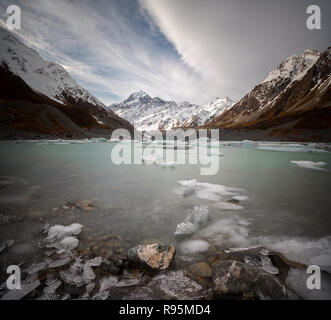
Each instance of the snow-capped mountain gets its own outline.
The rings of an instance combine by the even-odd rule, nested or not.
[[[309,119],[307,117],[316,117],[316,112],[321,113],[329,112],[324,107],[331,107],[331,70],[330,47],[326,51],[320,52],[313,50],[306,50],[300,55],[294,55],[284,60],[279,66],[269,73],[265,79],[233,106],[211,121],[207,123],[207,126],[221,128],[229,128],[252,127],[267,128],[287,122],[296,121],[293,125],[302,127],[303,123],[299,118],[306,117],[304,126],[308,126]],[[314,112],[315,113],[308,116],[308,112]],[[320,121],[321,126],[324,121]]]
[[[75,117],[84,117],[79,115],[79,110],[88,114],[87,117],[93,117],[95,124],[105,128],[114,129],[120,127],[130,127],[130,124],[121,119],[110,110],[100,101],[77,83],[63,67],[56,63],[44,60],[36,51],[28,47],[20,41],[9,31],[0,26],[0,71],[2,79],[7,79],[3,85],[9,86],[6,91],[3,87],[1,94],[3,98],[17,99],[24,94],[15,89],[15,85],[25,92],[25,98],[34,96],[33,100],[36,101],[38,95],[41,102],[45,97],[54,102],[64,106],[70,107],[71,114],[75,113]],[[28,87],[23,89],[24,85],[17,83],[22,80]],[[9,88],[11,86],[15,92],[8,93]],[[27,95],[28,88],[32,90]],[[94,125],[91,121],[90,125]],[[66,111],[69,109],[62,109]]]
[[[266,78],[262,83],[268,83],[269,85],[285,79],[287,79],[291,82],[296,80],[300,80],[306,73],[317,61],[321,54],[321,53],[315,50],[305,50],[302,55],[298,56],[299,55],[293,55],[283,61],[280,65],[270,72]]]
[[[132,94],[125,100],[121,103],[113,104],[110,107],[117,115],[127,120],[134,125],[135,129],[148,131],[162,129],[167,130],[180,127],[193,127],[201,125],[219,115],[233,105],[235,103],[229,98],[217,98],[214,102],[201,106],[185,102],[177,103],[173,101],[166,101],[158,97],[151,98],[145,91],[140,91]]]
[[[103,105],[99,100],[90,94],[73,80],[67,71],[61,66],[52,62],[46,61],[34,50],[26,46],[12,35],[11,33],[3,28],[0,28],[0,55],[1,63],[7,65],[10,71],[21,78],[35,91],[41,93],[54,100],[62,104],[67,102],[65,98],[69,95],[77,100],[84,100],[94,105],[99,106]]]

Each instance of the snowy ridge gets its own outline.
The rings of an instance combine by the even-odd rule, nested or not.
[[[233,105],[234,101],[227,97],[223,98],[217,98],[214,102],[201,106],[186,102],[177,103],[173,101],[165,101],[158,97],[151,98],[145,91],[140,91],[132,94],[125,100],[123,102],[111,105],[110,108],[113,111],[119,116],[127,120],[133,124],[137,130],[143,130],[147,131],[154,130],[163,129],[167,130],[179,127],[192,127],[201,125],[219,115]]]
[[[288,78],[292,81],[299,80],[304,76],[311,66],[312,66],[316,63],[321,53],[315,50],[305,50],[300,56],[294,55],[286,59],[275,69],[270,72],[266,78],[262,83],[265,83],[270,81],[284,79]]]
[[[58,64],[44,60],[36,51],[26,46],[5,29],[0,27],[0,65],[4,67],[8,67],[11,72],[23,79],[28,86],[36,92],[40,93],[60,103],[65,104],[68,95],[76,101],[82,100],[100,108],[106,108],[103,104],[86,90],[76,83],[65,69]]]
[[[271,71],[268,75],[262,82],[258,84],[238,102],[205,125],[219,128],[260,127],[264,128],[273,126],[280,123],[281,118],[290,125],[288,115],[292,116],[291,120],[302,118],[301,126],[309,127],[309,121],[303,116],[309,112],[314,112],[326,103],[322,102],[327,100],[327,94],[330,87],[330,73],[331,69],[330,54],[330,48],[324,51],[306,50],[300,55],[294,55],[282,61],[278,67]],[[322,117],[319,112],[318,117]]]

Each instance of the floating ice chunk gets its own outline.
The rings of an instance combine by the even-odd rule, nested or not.
[[[311,145],[291,144],[267,143],[269,144],[264,143],[260,143],[260,144],[257,149],[258,150],[269,151],[290,152],[327,152],[326,150],[320,149],[316,147]]]
[[[292,161],[290,162],[300,167],[309,169],[325,171],[327,169],[321,168],[327,164],[325,162],[321,162],[303,161]]]
[[[71,258],[69,257],[64,257],[66,258],[61,258],[53,261],[49,263],[48,267],[51,268],[56,268],[61,267],[67,264],[71,261]]]
[[[245,246],[249,241],[248,237],[249,231],[248,227],[250,223],[248,220],[242,219],[238,217],[230,217],[232,218],[222,219],[207,227],[203,229],[199,232],[199,236],[205,239],[231,247],[234,246]]]
[[[79,242],[79,240],[77,238],[73,237],[67,237],[62,240],[61,239],[60,245],[62,249],[67,250],[71,250],[77,247]]]
[[[69,236],[76,235],[78,235],[80,233],[83,226],[77,223],[75,223],[69,226],[56,225],[51,227],[48,232],[48,236],[46,239],[47,241],[60,240],[61,240]]]
[[[94,295],[93,298],[95,300],[104,300],[108,298],[109,294],[109,289],[113,287],[118,284],[118,280],[117,277],[113,276],[108,276],[110,277],[104,278],[102,279],[100,283],[100,288],[99,292]]]
[[[46,281],[46,285],[47,285],[43,290],[43,294],[41,298],[41,300],[54,300],[57,298],[56,294],[56,290],[61,286],[62,282],[54,277],[54,278],[49,279]]]
[[[102,262],[102,257],[97,257],[93,259],[90,259],[83,261],[81,257],[80,257],[75,260],[73,265],[67,270],[61,272],[61,276],[63,280],[67,283],[77,285],[75,286],[80,286],[84,284],[90,284],[96,277],[92,267],[99,266]],[[88,294],[84,296],[84,297],[88,297]]]
[[[222,210],[240,210],[244,209],[244,207],[240,205],[235,204],[227,202],[219,202],[214,205],[214,206]]]
[[[1,300],[19,300],[23,298],[38,287],[40,285],[40,281],[38,280],[36,280],[30,283],[22,282],[21,285],[21,289],[14,289],[10,290],[1,297]]]
[[[46,246],[50,248],[56,248],[59,250],[58,253],[61,253],[65,251],[70,251],[78,246],[79,240],[74,236],[80,234],[82,227],[82,225],[75,223],[69,226],[56,225],[51,227],[48,232],[48,235],[45,240]]]
[[[176,162],[163,162],[162,164],[161,162],[161,167],[164,168],[175,168],[176,166]]]
[[[301,263],[307,265],[312,264],[311,260],[319,256],[323,256],[325,254],[330,254],[331,246],[331,236],[327,236],[322,238],[316,239],[303,238],[299,237],[295,238],[287,238],[265,237],[259,237],[254,240],[260,243],[264,246],[274,251],[282,253],[287,259]]]
[[[113,276],[108,276],[110,277],[104,278],[102,279],[100,285],[100,291],[104,291],[110,288],[115,286],[118,282],[118,281],[117,277]]]
[[[46,260],[46,261],[39,263],[33,264],[28,268],[26,269],[26,273],[30,275],[34,274],[40,271],[45,269],[48,265],[50,261],[51,260]]]
[[[194,210],[189,210],[189,213],[186,219],[186,220],[191,222],[195,224],[205,223],[208,220],[209,216],[209,211],[207,207],[205,206],[196,206],[192,209]]]
[[[191,180],[182,180],[177,182],[182,186],[176,189],[175,188],[175,193],[179,194],[183,196],[189,196],[194,195],[198,198],[211,201],[219,202],[230,199],[234,196],[242,194],[246,192],[244,189],[222,186],[224,185],[210,184],[212,183],[199,182],[195,179]]]
[[[175,235],[179,236],[184,235],[188,235],[193,233],[197,231],[198,230],[198,226],[189,221],[185,221],[177,225],[175,233]]]
[[[176,232],[175,230],[175,235],[179,236],[180,235],[186,235],[194,233],[198,228],[199,224],[205,223],[208,219],[209,215],[208,216],[209,211],[207,207],[205,206],[196,206],[192,209],[194,210],[189,210],[188,216],[186,217],[185,221],[177,225]]]
[[[184,254],[189,254],[202,252],[207,251],[210,245],[209,244],[209,243],[203,240],[189,240],[182,242],[180,245],[180,249],[183,253]]]
[[[256,146],[256,142],[255,142],[248,140],[242,140],[240,144],[241,148],[255,148]]]
[[[93,259],[83,260],[82,257],[78,257],[72,265],[71,265],[69,269],[60,271],[60,275],[62,280],[67,283],[78,286],[78,287],[84,285],[91,283],[96,277],[92,267],[101,265],[102,259],[103,258],[99,257]]]
[[[98,138],[91,138],[89,141],[94,143],[105,142],[109,141],[105,138],[102,137]]]

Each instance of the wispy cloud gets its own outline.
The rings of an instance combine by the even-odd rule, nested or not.
[[[239,98],[259,81],[284,58],[291,54],[300,52],[307,48],[320,49],[326,42],[328,30],[324,30],[319,40],[315,35],[308,34],[304,27],[305,20],[305,0],[279,4],[271,1],[232,1],[210,0],[206,1],[188,0],[100,0],[96,1],[82,0],[19,0],[15,2],[22,8],[22,29],[15,32],[29,45],[33,47],[45,58],[60,63],[82,85],[106,104],[124,99],[133,92],[141,89],[166,99],[187,100],[196,103],[208,102],[217,96],[226,95],[235,98]],[[1,0],[1,8],[3,13],[12,0]],[[0,20],[4,24],[5,14],[1,14]],[[302,30],[296,27],[302,21]],[[302,14],[294,13],[302,9]]]
[[[181,61],[173,47],[157,29],[152,27],[152,22],[147,20],[147,15],[143,15],[138,3],[129,7],[126,14],[121,11],[130,1],[99,1],[96,9],[91,1],[39,0],[19,1],[22,11],[22,29],[16,32],[29,45],[38,50],[45,58],[58,62],[80,83],[101,99],[105,104],[123,99],[133,92],[142,89],[153,95],[158,95],[166,99],[189,100],[199,103],[210,100],[210,95],[206,89],[211,87],[203,78],[203,76]],[[216,89],[213,95],[217,95]]]

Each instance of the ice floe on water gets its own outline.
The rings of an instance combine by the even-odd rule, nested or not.
[[[248,140],[243,140],[242,142],[241,140],[240,147],[243,148],[255,148],[257,144],[256,142]]]
[[[288,259],[306,265],[316,264],[323,270],[331,272],[331,236],[327,236],[320,238],[288,237],[280,237],[272,236],[268,237],[264,236],[250,236],[250,230],[249,228],[253,221],[249,219],[244,219],[237,216],[232,216],[232,217],[219,220],[199,231],[196,235],[200,238],[206,240],[211,243],[221,246],[224,248],[242,248],[254,246],[260,246],[281,253]]]
[[[176,166],[176,162],[162,162],[161,165],[162,168],[175,168]]]
[[[211,242],[220,244],[225,247],[238,246],[246,246],[248,242],[249,231],[248,227],[250,224],[250,220],[240,218],[236,216],[232,216],[232,217],[219,220],[212,224],[201,230],[198,234],[200,238],[205,239]]]
[[[185,221],[177,225],[175,233],[176,236],[181,236],[188,235],[192,234],[198,230],[198,225],[191,223],[193,222],[187,221]]]
[[[99,292],[94,295],[93,298],[95,300],[103,300],[107,299],[110,293],[110,289],[115,286],[118,282],[118,278],[114,276],[104,277],[100,282],[100,288]]]
[[[195,206],[192,210],[190,209],[186,218],[182,223],[178,224],[175,233],[176,236],[188,235],[193,233],[197,231],[199,226],[207,221],[209,217],[209,211],[207,207],[205,206]]]
[[[69,226],[56,225],[49,228],[47,239],[46,237],[45,243],[48,248],[54,248],[58,249],[58,254],[67,250],[71,250],[77,247],[79,243],[79,241],[76,236],[80,233],[82,229],[82,225],[76,223],[73,224]]]
[[[220,185],[197,181],[195,178],[191,180],[181,180],[177,182],[181,185],[179,188],[175,189],[175,193],[184,196],[194,196],[198,198],[203,200],[207,200],[216,202],[220,202],[230,200],[235,196],[247,193],[244,189],[222,186],[224,185]]]
[[[89,141],[93,143],[103,142],[107,142],[108,140],[108,139],[101,137],[99,138],[91,138]]]
[[[259,145],[256,150],[270,151],[289,152],[328,152],[320,146],[316,144],[301,144],[293,143],[295,144],[285,143],[259,143]]]
[[[324,171],[327,169],[323,168],[326,164],[325,162],[317,162],[301,160],[302,161],[291,161],[291,163],[303,168],[311,169],[316,170]]]
[[[92,267],[100,266],[102,262],[102,258],[98,257],[93,259],[83,259],[82,257],[78,257],[70,267],[68,270],[61,271],[60,274],[63,281],[69,284],[79,286],[89,284],[93,280],[94,280],[96,276],[94,272]]]
[[[321,269],[330,270],[331,266],[331,236],[326,236],[326,237],[314,239],[315,238],[292,237],[294,238],[261,237],[253,238],[252,241],[259,242],[269,249],[282,253],[287,259],[301,263],[306,265],[315,264],[315,263],[319,265]]]
[[[214,206],[222,210],[240,210],[245,208],[239,204],[242,201],[246,201],[248,198],[246,194],[246,190],[239,188],[228,187],[221,185],[214,184],[202,182],[199,182],[195,179],[192,180],[184,180],[178,181],[181,186],[175,190],[175,194],[176,193],[185,197],[194,196],[202,200],[205,200],[215,202]]]
[[[206,251],[208,250],[210,246],[209,243],[203,240],[199,239],[191,239],[193,240],[189,240],[183,241],[180,245],[180,249],[182,253],[186,255],[189,254],[197,253]]]

